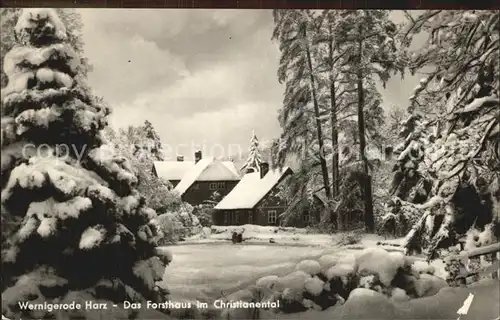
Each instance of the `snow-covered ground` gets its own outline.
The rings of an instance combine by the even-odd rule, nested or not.
[[[276,245],[311,246],[320,246],[327,247],[338,244],[342,239],[345,234],[323,234],[315,233],[306,228],[301,228],[265,226],[252,225],[248,224],[240,226],[213,226],[210,228],[203,228],[202,232],[186,239],[185,243],[209,243],[226,242],[230,241],[233,232],[243,233],[243,239],[245,244],[269,244],[271,238]],[[392,240],[386,240],[382,237],[374,235],[363,235],[361,242],[357,245],[360,247],[373,246],[380,241],[396,244],[400,243],[402,239]]]
[[[173,262],[167,267],[164,279],[165,283],[170,288],[173,300],[188,299],[186,300],[206,299],[211,300],[219,298],[222,292],[226,295],[247,287],[263,276],[274,275],[283,276],[288,274],[294,270],[298,262],[308,259],[315,260],[324,255],[331,254],[340,257],[352,256],[359,252],[359,248],[334,247],[328,248],[317,246],[256,245],[221,243],[179,245],[167,247],[173,255]],[[439,271],[443,267],[437,263],[435,268]]]
[[[210,228],[204,228],[203,232],[187,239],[186,242],[193,243],[206,243],[223,241],[224,242],[230,241],[233,232],[243,233],[243,237],[244,243],[268,243],[271,238],[278,244],[305,245],[329,245],[333,244],[335,239],[332,235],[326,234],[309,233],[307,229],[295,228],[282,228],[270,226],[260,226],[247,224],[242,226],[213,226]]]
[[[343,245],[338,242],[346,235],[329,235],[309,233],[306,229],[283,229],[245,225],[244,242],[239,244],[232,244],[230,240],[233,231],[241,231],[242,227],[216,227],[202,236],[190,238],[184,243],[167,247],[173,255],[173,260],[166,270],[164,281],[171,291],[172,301],[191,300],[199,300],[212,301],[223,296],[227,296],[255,284],[260,278],[272,275],[283,277],[296,270],[298,263],[304,260],[316,260],[327,255],[336,257],[340,260],[347,261],[360,255],[362,249],[380,247],[388,251],[401,251],[401,239],[385,240],[375,235],[363,235],[356,244]],[[321,311],[310,310],[302,313],[284,314],[276,314],[271,311],[261,310],[261,319],[316,319],[320,320],[347,319],[458,319],[457,311],[471,291],[476,297],[467,315],[462,316],[460,320],[473,319],[498,320],[498,302],[499,288],[497,279],[479,285],[475,284],[467,288],[444,288],[435,296],[398,302],[376,292],[366,289],[371,294],[347,300],[346,304]],[[437,260],[430,264],[438,277],[444,277],[444,262]],[[410,257],[410,259],[423,261],[413,264],[416,269],[430,267],[419,257]],[[271,236],[277,243],[268,243]]]
[[[301,260],[320,257],[326,249],[319,247],[299,247],[272,245],[255,245],[222,243],[212,244],[180,245],[167,247],[173,253],[173,262],[167,267],[164,279],[171,291],[173,300],[182,299],[195,299],[202,298],[215,299],[219,297],[222,289],[226,295],[247,287],[261,277],[274,274],[280,276],[287,274],[294,270],[296,264]]]
[[[173,262],[167,267],[164,279],[165,283],[170,289],[173,300],[191,300],[202,299],[213,300],[219,298],[222,294],[227,295],[252,285],[261,277],[270,275],[285,276],[294,270],[298,262],[309,259],[316,260],[325,255],[333,255],[340,258],[346,257],[351,258],[365,248],[375,247],[381,241],[388,245],[381,246],[388,251],[400,251],[402,247],[397,247],[401,239],[387,240],[375,235],[363,235],[358,243],[350,245],[342,245],[338,243],[346,236],[339,234],[334,235],[309,233],[308,229],[268,227],[249,225],[243,226],[213,227],[209,230],[205,229],[205,234],[189,238],[184,242],[168,247],[173,255]],[[233,231],[241,232],[244,227],[243,238],[245,242],[238,244],[232,244],[230,240]],[[439,260],[434,263],[436,275],[440,276],[444,266]],[[269,243],[270,238],[274,239],[276,243]]]

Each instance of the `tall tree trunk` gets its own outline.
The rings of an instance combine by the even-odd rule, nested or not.
[[[331,132],[332,148],[332,199],[339,195],[339,164],[338,141],[338,129],[337,108],[337,104],[335,90],[335,83],[333,59],[333,38],[329,42],[329,59],[331,64],[330,77],[331,122],[332,130]],[[337,212],[336,220],[337,224],[337,230],[341,232],[344,228],[342,218],[342,216]],[[330,33],[332,32],[330,26]]]
[[[364,95],[362,65],[362,59],[363,43],[360,36],[359,45],[359,64],[357,70],[357,82],[358,104],[358,128],[359,132],[360,154],[363,163],[364,177],[363,185],[364,209],[365,231],[373,233],[375,228],[374,225],[373,199],[372,192],[372,182],[365,150],[366,148],[365,124],[364,115]]]
[[[319,106],[316,93],[316,89],[315,80],[313,75],[313,71],[311,55],[308,43],[305,44],[306,48],[307,60],[309,70],[309,74],[311,85],[311,89],[312,93],[314,110],[316,121],[316,125],[318,142],[320,150],[320,165],[322,170],[322,174],[325,191],[328,200],[330,201],[332,199],[331,188],[330,190],[328,170],[326,160],[324,156],[324,141],[321,123],[320,116]],[[307,35],[304,29],[304,39],[307,39]]]

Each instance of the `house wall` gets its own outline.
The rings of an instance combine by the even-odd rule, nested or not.
[[[214,192],[218,192],[221,196],[220,200],[230,192],[236,185],[240,181],[196,181],[184,194],[182,197],[183,201],[187,202],[192,205],[197,205],[201,204],[205,201],[210,199]]]
[[[214,212],[212,216],[212,220],[214,225],[225,226],[233,225],[256,224],[255,219],[255,212],[251,208],[247,210],[218,210]]]
[[[262,225],[279,226],[282,219],[279,216],[287,209],[288,205],[286,200],[279,196],[279,184],[269,192],[256,207],[255,210],[257,224]]]
[[[255,209],[256,220],[256,224],[264,226],[279,226],[282,220],[279,216],[285,211],[287,207],[283,206],[260,206]]]
[[[251,224],[265,226],[279,226],[281,221],[279,215],[283,213],[287,208],[283,206],[268,206],[264,207],[261,207],[249,210],[217,210],[213,213],[212,218],[213,224],[221,226]],[[298,220],[289,226],[302,227],[306,225],[302,219],[296,219]]]
[[[265,226],[279,226],[282,219],[278,216],[281,214],[287,209],[286,205],[271,198],[261,202],[257,207],[251,210],[218,210],[213,213],[212,218],[213,224],[222,226],[251,224]],[[320,221],[321,204],[317,203],[317,207],[313,206],[303,211],[300,215],[293,219],[289,220],[287,226],[302,228],[317,222]],[[276,219],[271,218],[275,215]]]

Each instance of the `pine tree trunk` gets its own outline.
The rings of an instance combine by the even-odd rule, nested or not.
[[[328,170],[326,160],[324,156],[324,141],[320,117],[319,105],[317,100],[315,80],[313,74],[312,62],[311,55],[308,44],[306,42],[306,48],[307,60],[309,71],[314,110],[316,119],[316,125],[318,142],[320,150],[320,165],[322,170],[322,174],[325,191],[328,200],[332,200],[331,188],[330,190]],[[307,39],[306,31],[304,29],[304,39]]]
[[[361,37],[359,43],[359,63],[357,73],[358,110],[358,128],[359,132],[360,154],[363,164],[364,177],[363,186],[363,194],[365,207],[364,212],[365,227],[367,232],[373,233],[375,228],[374,225],[373,199],[372,194],[372,184],[371,177],[365,151],[366,147],[365,125],[364,114],[364,102],[363,74],[361,69],[362,59],[362,50],[363,50]]]
[[[337,107],[335,89],[335,81],[333,71],[333,45],[332,40],[329,43],[329,57],[331,65],[330,76],[330,89],[331,111],[331,121],[332,131],[331,135],[332,143],[332,199],[339,195],[339,164],[338,141],[338,130]],[[337,230],[341,232],[344,228],[342,218],[342,217],[337,211],[336,222],[337,220]]]

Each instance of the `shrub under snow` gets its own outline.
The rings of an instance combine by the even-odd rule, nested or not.
[[[275,275],[271,275],[269,276],[263,277],[259,279],[256,283],[257,286],[260,287],[272,289],[279,281],[279,277]]]
[[[330,268],[324,273],[327,279],[330,280],[337,278],[346,279],[351,276],[355,275],[356,271],[355,265],[353,265],[345,263],[340,263],[336,265],[335,265]]]
[[[296,270],[283,277],[274,276],[267,276],[260,279],[256,282],[257,287],[271,292],[265,295],[265,299],[280,300],[280,311],[287,313],[304,311],[308,309],[316,309],[323,310],[335,305],[346,304],[345,310],[355,308],[356,301],[368,299],[375,306],[378,301],[383,301],[382,309],[390,304],[388,298],[394,301],[406,301],[413,298],[435,295],[439,290],[447,285],[445,280],[433,275],[433,268],[429,266],[427,262],[417,261],[413,262],[405,258],[400,252],[389,252],[380,248],[370,248],[362,251],[353,257],[339,257],[332,255],[325,255],[316,260],[303,260],[296,265]],[[260,301],[256,296],[249,297],[250,291],[246,291],[245,299],[256,299]],[[232,299],[238,300],[238,297],[231,295]]]
[[[335,256],[331,255],[324,255],[318,259],[318,261],[322,269],[322,270],[326,270],[333,266],[337,264],[339,259]]]
[[[304,260],[300,262],[296,265],[296,270],[302,271],[310,275],[314,275],[318,274],[321,270],[321,266],[319,262],[314,260]]]
[[[312,277],[314,278],[307,279],[305,282],[305,290],[309,293],[314,296],[318,296],[323,292],[325,283],[317,277]]]
[[[427,262],[425,261],[416,260],[411,266],[412,270],[413,270],[417,273],[425,273],[433,275],[435,272],[435,268]]]
[[[158,216],[154,221],[159,227],[165,236],[164,238],[160,240],[159,244],[163,244],[174,243],[185,238],[201,232],[202,231],[202,227],[198,218],[193,213],[193,207],[186,203],[184,203],[175,211],[169,211]]]
[[[404,256],[400,253],[395,253],[393,254],[389,253],[385,250],[378,248],[369,248],[371,249],[366,249],[357,257],[356,262],[358,269],[358,274],[363,275],[369,275],[376,274],[384,286],[390,286],[390,284],[396,274],[398,269],[404,266]]]

